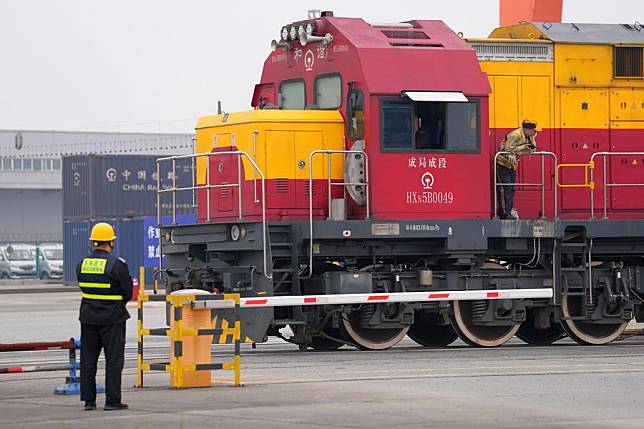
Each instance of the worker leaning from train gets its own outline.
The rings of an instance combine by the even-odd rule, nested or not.
[[[497,182],[500,183],[497,187],[498,212],[501,219],[516,220],[516,216],[512,213],[513,207],[514,191],[514,187],[513,183],[516,183],[516,173],[518,168],[520,155],[534,153],[536,146],[535,138],[537,125],[536,121],[524,119],[520,128],[514,130],[507,134],[499,146],[499,152],[505,152],[498,155],[496,159]]]
[[[81,261],[77,267],[77,278],[82,294],[79,319],[81,324],[81,400],[85,402],[85,410],[96,410],[96,376],[98,356],[103,348],[106,362],[105,384],[106,388],[105,410],[119,410],[129,408],[121,400],[121,379],[124,362],[124,352],[126,329],[126,321],[130,316],[125,305],[132,298],[133,284],[125,260],[112,255],[116,236],[112,226],[106,223],[97,223],[91,230],[90,239],[93,249],[92,254]]]

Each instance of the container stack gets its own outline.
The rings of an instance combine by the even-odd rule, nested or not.
[[[92,226],[99,222],[108,222],[115,228],[117,236],[115,254],[127,261],[132,276],[137,278],[141,266],[146,266],[146,283],[153,279],[153,268],[159,265],[159,256],[157,222],[157,182],[164,189],[171,188],[175,180],[177,187],[192,187],[195,167],[190,159],[176,161],[176,176],[174,180],[171,162],[162,163],[158,178],[156,159],[163,155],[140,156],[136,155],[80,155],[63,158],[63,210],[64,282],[71,285],[76,282],[76,264],[91,251],[89,236]],[[176,192],[176,212],[179,223],[194,223],[196,198],[191,191]],[[172,193],[163,193],[161,200],[161,216],[172,215]]]

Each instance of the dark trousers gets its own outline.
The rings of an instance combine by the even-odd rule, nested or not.
[[[497,188],[498,216],[510,215],[513,207],[514,189],[514,185],[498,185]],[[503,184],[512,183],[516,183],[516,171],[500,165],[496,165],[497,175],[497,181]]]
[[[102,348],[104,351],[106,366],[105,384],[106,390],[106,404],[121,404],[121,379],[124,362],[124,353],[126,326],[124,321],[123,323],[105,325],[81,324],[81,401],[96,401],[96,381],[97,363]]]

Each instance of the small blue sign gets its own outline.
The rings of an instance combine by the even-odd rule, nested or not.
[[[159,267],[160,248],[159,243],[159,229],[157,226],[157,216],[148,216],[144,218],[144,232],[143,243],[144,247],[143,251],[144,259],[144,266],[147,268]],[[177,215],[177,224],[196,224],[196,215],[192,214],[184,214],[182,215]],[[171,216],[164,216],[162,219],[162,225],[167,225],[171,223]],[[165,257],[163,257],[162,266],[165,266]]]

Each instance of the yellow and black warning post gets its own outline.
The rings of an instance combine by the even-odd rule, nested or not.
[[[202,295],[148,295],[140,292],[137,302],[138,326],[137,387],[143,387],[143,371],[163,371],[171,373],[171,387],[176,388],[192,387],[184,382],[186,372],[217,370],[234,370],[234,386],[240,386],[240,335],[241,328],[239,317],[240,294]],[[234,344],[234,356],[232,362],[206,363],[185,363],[184,348],[184,337],[213,336],[219,335],[233,336]],[[231,309],[234,316],[233,321],[233,327],[224,327],[217,329],[185,329],[183,321],[185,305],[189,305],[194,310],[208,311],[208,318],[211,309]],[[143,328],[143,303],[150,301],[170,302],[173,321],[170,327],[158,328]],[[147,363],[143,360],[144,352],[143,336],[166,336],[171,338],[172,342],[171,361],[167,363]],[[210,350],[210,342],[209,341],[208,354]]]

